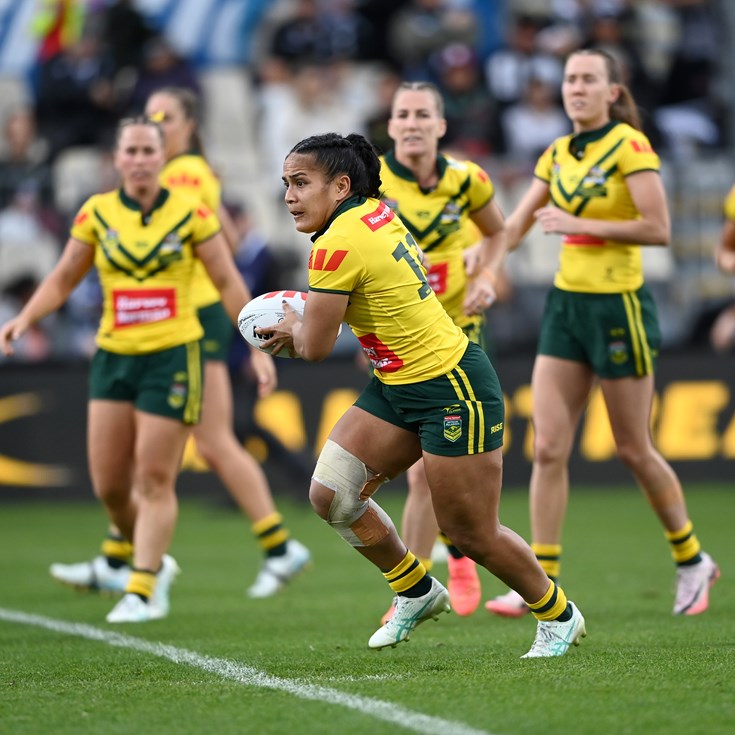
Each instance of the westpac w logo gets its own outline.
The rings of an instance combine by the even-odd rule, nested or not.
[[[348,250],[336,250],[328,256],[328,250],[321,247],[320,249],[312,250],[309,258],[308,269],[318,271],[328,271],[332,272],[337,270],[347,255]]]

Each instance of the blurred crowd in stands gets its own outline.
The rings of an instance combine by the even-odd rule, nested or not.
[[[400,80],[432,80],[442,89],[449,127],[442,148],[484,164],[496,184],[502,208],[509,211],[516,191],[525,187],[538,155],[552,139],[571,130],[559,100],[563,60],[572,49],[601,46],[619,58],[642,112],[646,132],[665,161],[664,174],[672,200],[692,190],[699,198],[695,213],[671,201],[675,219],[681,212],[680,248],[651,254],[649,280],[661,282],[662,324],[671,344],[684,342],[702,314],[701,304],[716,304],[731,296],[732,287],[708,273],[724,196],[735,175],[735,167],[722,152],[731,151],[732,75],[728,62],[728,14],[718,0],[276,0],[252,3],[259,14],[248,39],[249,61],[235,69],[204,69],[182,54],[145,11],[145,3],[128,0],[37,0],[30,29],[38,43],[37,61],[17,100],[0,100],[0,323],[16,311],[58,257],[77,207],[89,194],[116,186],[109,155],[115,123],[120,117],[141,111],[150,92],[163,86],[185,86],[203,96],[205,144],[240,227],[243,242],[237,260],[247,274],[258,259],[262,278],[250,285],[256,290],[305,286],[304,251],[280,205],[282,160],[296,140],[325,131],[363,132],[382,150],[390,148],[387,125],[391,96]],[[507,301],[490,312],[489,328],[501,350],[533,345],[542,298],[556,263],[556,248],[546,242],[522,250],[507,264],[513,288]],[[99,291],[92,280],[83,282],[64,312],[26,337],[18,349],[22,360],[89,356],[99,311]],[[692,180],[702,164],[709,186]],[[686,290],[685,275],[694,272],[698,287]],[[692,215],[700,218],[693,234],[686,233]],[[669,285],[675,273],[682,274],[675,293]]]

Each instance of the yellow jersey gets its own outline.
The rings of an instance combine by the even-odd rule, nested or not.
[[[481,167],[470,161],[459,161],[449,156],[439,155],[437,159],[438,184],[430,190],[421,188],[410,170],[397,161],[392,152],[381,157],[382,200],[397,213],[422,250],[427,254],[430,265],[427,275],[429,283],[444,307],[457,325],[464,328],[484,321],[484,315],[465,315],[462,309],[468,281],[465,269],[463,251],[477,242],[481,236],[478,229],[469,217],[471,213],[484,207],[494,196],[494,187],[489,177]]]
[[[734,222],[735,222],[735,186],[733,186],[729,192],[725,199],[724,206],[724,214],[725,218]]]
[[[198,154],[191,153],[177,156],[167,162],[159,177],[162,186],[189,199],[195,204],[201,202],[215,214],[219,211],[221,200],[221,185],[204,157]],[[220,301],[220,294],[211,281],[202,263],[197,261],[194,267],[194,274],[191,285],[193,303],[197,309]]]
[[[646,136],[641,132],[624,123],[613,121],[599,130],[560,137],[550,145],[537,162],[534,175],[549,185],[551,201],[555,206],[578,217],[613,221],[636,219],[640,217],[626,184],[626,176],[643,171],[659,171],[660,163]],[[555,277],[554,285],[562,290],[592,293],[617,293],[636,290],[644,283],[640,245],[597,238],[586,235],[567,235],[562,238],[559,269]]]
[[[217,217],[203,204],[194,206],[185,198],[163,188],[149,213],[142,215],[139,204],[121,189],[93,196],[83,204],[72,225],[70,236],[93,247],[103,295],[103,310],[96,340],[99,347],[118,354],[147,354],[199,339],[204,335],[191,298],[190,283],[196,258],[194,248],[213,237],[221,228]]]
[[[326,227],[312,236],[313,243],[308,266],[309,287],[311,291],[350,294],[345,318],[372,364],[375,376],[384,383],[403,384],[425,381],[445,374],[456,366],[467,348],[468,340],[462,331],[451,319],[428,284],[415,241],[401,221],[386,204],[377,199],[354,196],[342,203],[335,212]]]

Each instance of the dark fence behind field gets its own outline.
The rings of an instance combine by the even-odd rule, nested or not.
[[[50,500],[93,499],[85,457],[87,363],[4,366],[0,367],[0,501],[27,499]],[[236,382],[236,431],[250,451],[262,461],[276,493],[306,498],[309,476],[317,454],[334,422],[356,397],[367,377],[351,359],[333,359],[315,366],[296,361],[279,361],[280,390],[266,400],[254,402],[249,384]],[[671,461],[684,481],[732,481],[735,455],[735,399],[733,395],[735,356],[720,356],[694,351],[664,354],[660,360],[652,430],[662,454]],[[529,482],[532,441],[530,379],[533,357],[497,358],[496,365],[506,397],[505,486],[525,486]],[[574,450],[570,474],[573,484],[634,483],[630,475],[617,459],[602,398],[596,392],[583,419]],[[190,444],[187,448],[178,487],[182,494],[226,498],[223,488]],[[402,478],[391,486],[406,487]]]

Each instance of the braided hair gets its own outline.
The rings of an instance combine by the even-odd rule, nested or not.
[[[345,136],[335,133],[327,133],[306,138],[295,145],[287,155],[298,154],[311,156],[328,181],[342,174],[348,175],[351,183],[351,193],[360,196],[379,198],[382,183],[380,177],[380,163],[375,147],[363,136],[355,133]]]

